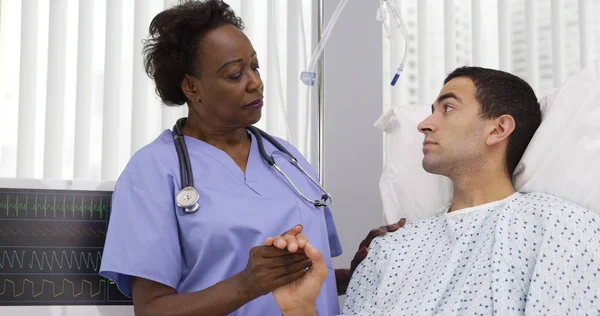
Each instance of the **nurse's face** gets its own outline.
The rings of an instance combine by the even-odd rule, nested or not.
[[[476,88],[472,80],[466,77],[458,77],[449,81],[442,89],[432,107],[432,114],[418,125],[418,130],[425,135],[423,146],[424,157],[422,163],[425,170],[430,173],[444,175],[450,177],[461,171],[480,164],[483,160],[486,148],[486,130],[487,122],[479,116],[481,107],[475,96]]]
[[[231,25],[224,25],[203,34],[200,42],[197,66],[199,76],[188,75],[184,81],[183,88],[190,101],[190,105],[202,119],[220,128],[242,128],[260,121],[263,95],[263,84],[258,69],[259,65],[255,50],[249,40],[242,31]]]

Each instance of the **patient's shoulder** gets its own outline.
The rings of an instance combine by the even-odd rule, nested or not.
[[[600,217],[596,214],[585,208],[566,200],[550,194],[534,192],[528,193],[520,193],[518,198],[512,200],[509,204],[507,210],[509,214],[514,215],[515,218],[521,217],[528,219],[550,223],[564,222],[566,226],[572,226],[578,223],[600,223]]]
[[[529,209],[538,209],[543,210],[547,212],[554,211],[571,211],[585,213],[590,212],[590,211],[576,204],[566,200],[550,194],[538,192],[530,192],[526,193],[520,193],[520,197],[514,200],[519,206]]]

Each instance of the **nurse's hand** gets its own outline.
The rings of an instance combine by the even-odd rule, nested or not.
[[[302,316],[317,315],[315,302],[320,292],[322,286],[328,275],[328,270],[321,252],[317,249],[313,247],[309,242],[303,243],[304,252],[313,263],[311,268],[299,279],[293,282],[278,288],[273,291],[274,297],[281,311],[284,316],[293,316],[300,315]]]
[[[248,297],[256,298],[269,293],[275,289],[291,282],[295,281],[304,275],[304,270],[312,266],[312,262],[306,255],[303,250],[296,247],[295,252],[291,252],[286,249],[280,249],[276,247],[266,246],[259,246],[251,249],[250,252],[248,262],[244,270],[239,274],[240,278],[240,286]],[[284,234],[290,234],[297,235],[302,231],[302,226],[296,226]]]

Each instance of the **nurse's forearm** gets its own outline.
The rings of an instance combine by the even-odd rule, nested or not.
[[[144,304],[135,304],[135,316],[171,315],[175,316],[202,315],[223,315],[230,314],[255,298],[248,290],[248,286],[239,274],[200,291],[182,294],[173,294],[157,297]]]

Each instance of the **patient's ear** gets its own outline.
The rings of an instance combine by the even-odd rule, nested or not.
[[[507,139],[511,135],[515,128],[515,122],[513,117],[509,115],[503,115],[490,121],[493,123],[493,128],[489,134],[486,143],[489,147],[490,146],[497,144]]]

